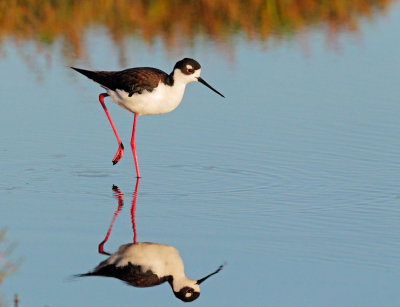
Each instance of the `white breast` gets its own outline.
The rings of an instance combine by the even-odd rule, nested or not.
[[[158,86],[152,92],[144,91],[140,94],[135,94],[130,97],[126,91],[118,89],[114,91],[107,88],[107,92],[110,96],[112,100],[122,107],[130,111],[139,115],[144,115],[166,113],[170,112],[176,108],[180,103],[184,94],[186,84],[182,84],[177,82],[171,87],[160,82]]]
[[[123,267],[129,264],[140,266],[143,273],[147,272],[149,270],[151,271],[159,277],[168,276],[173,276],[173,290],[178,291],[185,286],[189,286],[193,288],[197,291],[201,291],[196,280],[192,280],[186,277],[184,271],[184,265],[177,249],[172,246],[160,244],[140,242],[136,244],[127,244],[120,246],[119,250],[98,266],[96,270],[107,265],[114,265],[117,267]]]

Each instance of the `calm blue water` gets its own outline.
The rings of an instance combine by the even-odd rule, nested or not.
[[[398,4],[389,13],[370,22],[362,22],[359,35],[343,34],[338,39],[338,50],[328,48],[324,32],[317,30],[308,34],[309,50],[294,40],[267,48],[240,39],[235,47],[234,62],[230,61],[210,44],[171,56],[157,42],[150,53],[138,40],[127,43],[129,66],[154,66],[170,72],[176,60],[186,56],[196,58],[203,66],[203,78],[225,95],[223,99],[200,84],[188,84],[183,103],[170,114],[139,117],[137,147],[142,177],[136,207],[136,224],[138,241],[168,244],[177,247],[184,261],[186,274],[194,280],[209,274],[226,260],[228,266],[201,286],[201,296],[192,306],[395,306],[399,304],[400,219],[400,59],[400,12]],[[35,47],[28,44],[16,53],[14,44],[6,42],[4,46],[7,55],[0,59],[1,83],[0,144],[0,228],[7,227],[7,239],[18,244],[9,260],[24,258],[18,272],[5,280],[1,290],[3,301],[11,305],[14,292],[19,294],[22,306],[171,306],[180,304],[167,284],[147,289],[129,287],[120,281],[106,278],[71,279],[72,275],[89,271],[106,257],[97,253],[97,246],[103,240],[118,204],[111,187],[116,184],[124,194],[125,202],[105,249],[114,252],[119,245],[132,242],[130,206],[136,182],[133,159],[128,145],[123,159],[114,167],[111,162],[117,149],[115,138],[97,98],[101,88],[65,67],[71,64],[54,48],[50,67],[39,57],[35,58]],[[73,65],[107,70],[119,68],[116,52],[102,31],[89,31],[90,64],[78,62]],[[109,110],[125,144],[129,144],[133,115],[108,102]],[[27,62],[23,54],[31,55],[33,62]]]

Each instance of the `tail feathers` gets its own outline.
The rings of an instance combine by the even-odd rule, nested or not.
[[[79,274],[72,275],[66,278],[65,280],[71,282],[76,280],[77,278],[90,276],[94,276],[97,275],[92,273],[94,272],[87,272],[89,273]]]
[[[95,75],[96,77],[97,72],[83,69],[78,68],[74,67],[69,67],[72,69],[80,73],[93,80],[94,80]]]
[[[114,73],[113,72],[99,71],[92,71],[73,67],[69,67],[71,68],[78,72],[82,74],[101,85],[103,87],[107,89],[115,90],[116,86],[116,83],[113,77]]]
[[[98,275],[94,272],[87,272],[89,273],[77,274],[73,276],[76,277],[84,277],[90,276],[94,276]]]

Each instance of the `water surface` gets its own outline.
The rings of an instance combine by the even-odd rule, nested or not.
[[[400,6],[396,4],[386,13],[359,20],[359,32],[345,32],[336,37],[333,49],[323,29],[317,27],[307,32],[306,45],[295,39],[281,42],[266,49],[240,36],[235,38],[234,57],[226,57],[211,41],[178,51],[166,51],[161,39],[155,39],[151,50],[138,38],[129,38],[125,46],[129,66],[154,66],[169,72],[177,59],[186,56],[198,59],[202,66],[202,77],[225,95],[223,99],[200,84],[188,84],[182,104],[170,114],[139,117],[137,147],[142,177],[138,193],[135,216],[138,241],[168,244],[178,249],[184,261],[186,274],[192,278],[201,278],[227,260],[227,267],[203,284],[200,298],[193,305],[216,306],[268,305],[280,306],[396,306],[399,301],[400,209],[400,156],[399,53]],[[67,62],[58,43],[52,46],[50,65],[40,56],[33,62],[39,69],[32,69],[24,54],[35,58],[35,46],[26,43],[20,53],[11,39],[1,45],[6,54],[0,61],[2,95],[0,165],[1,227],[7,227],[6,239],[18,244],[7,261],[23,260],[16,274],[6,278],[1,288],[3,301],[11,305],[14,292],[19,294],[22,306],[129,306],[133,304],[153,306],[179,304],[167,284],[147,289],[132,288],[117,280],[104,278],[70,279],[74,274],[85,273],[105,258],[96,251],[106,233],[118,203],[111,188],[116,184],[124,194],[125,203],[116,220],[106,248],[109,252],[133,240],[130,206],[136,182],[133,159],[128,148],[122,160],[114,167],[111,162],[117,148],[113,133],[97,100],[100,88],[67,68]],[[84,58],[72,60],[78,66],[100,69],[119,67],[118,52],[110,43],[107,32],[102,28],[87,30],[87,51],[90,56],[90,64]],[[125,144],[129,144],[133,115],[108,102],[109,110]]]

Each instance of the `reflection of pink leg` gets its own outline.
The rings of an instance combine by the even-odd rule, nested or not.
[[[132,203],[131,212],[132,226],[134,234],[134,244],[137,244],[137,236],[135,218],[136,204],[138,193],[138,191],[140,179],[138,176],[137,180],[135,190],[133,194],[133,198]]]
[[[134,119],[133,128],[131,142],[131,146],[134,158],[135,165],[137,174],[137,178],[140,178],[140,175],[138,161],[136,151],[136,147],[135,138],[137,119],[138,116],[135,112]]]
[[[104,97],[110,96],[106,93],[103,93],[99,95],[99,100],[108,118],[114,132],[116,136],[119,146],[118,150],[112,162],[113,162],[113,166],[114,165],[119,162],[119,161],[122,157],[124,152],[124,147],[119,136],[116,128],[108,111],[104,102]]]
[[[114,196],[115,197],[118,199],[118,207],[114,214],[113,218],[110,225],[105,238],[99,245],[98,248],[98,252],[102,254],[109,255],[111,255],[109,253],[105,252],[104,251],[104,245],[108,240],[112,230],[114,224],[116,219],[120,212],[124,203],[123,200],[123,194],[119,189],[117,186],[113,186]]]

